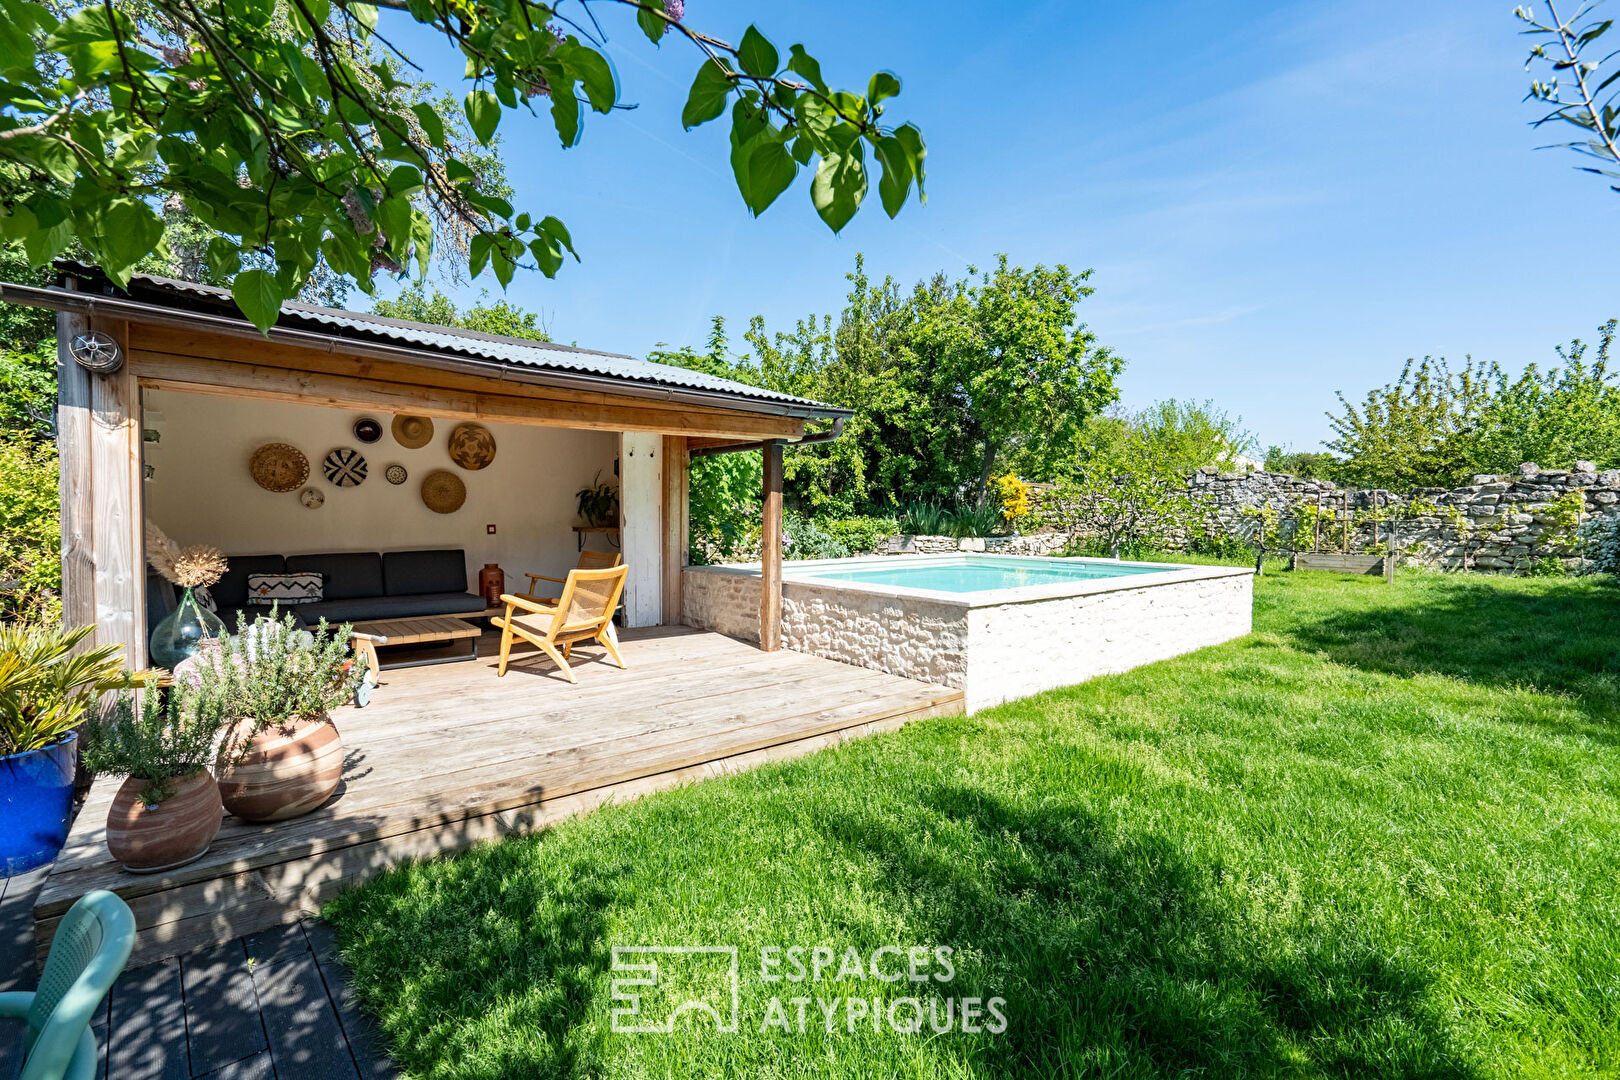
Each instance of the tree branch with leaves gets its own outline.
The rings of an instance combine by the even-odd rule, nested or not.
[[[695,47],[701,60],[681,117],[689,129],[731,113],[729,161],[747,209],[761,214],[809,167],[813,207],[830,228],[840,231],[861,207],[875,161],[882,208],[895,216],[914,190],[923,198],[925,146],[915,125],[889,126],[884,113],[901,82],[886,71],[872,75],[863,94],[831,88],[804,45],[792,45],[785,60],[761,30],[751,25],[736,46],[686,25],[682,0],[384,0],[105,0],[55,8],[32,0],[0,0],[0,161],[33,180],[0,201],[0,237],[18,242],[36,267],[77,243],[120,285],[163,243],[161,208],[175,199],[217,236],[207,247],[206,266],[213,280],[229,284],[243,314],[264,329],[321,264],[371,294],[378,274],[426,273],[435,249],[436,221],[465,244],[464,266],[472,278],[490,270],[504,289],[520,264],[554,277],[576,247],[557,216],[516,208],[503,192],[488,191],[432,101],[404,90],[415,62],[389,39],[379,6],[434,30],[465,62],[464,113],[473,138],[487,148],[509,113],[547,114],[564,149],[580,142],[586,109],[604,114],[624,106],[597,8],[631,9],[642,34],[657,46],[670,35]]]
[[[1579,166],[1583,171],[1620,181],[1620,118],[1615,107],[1620,94],[1620,69],[1604,71],[1620,53],[1619,49],[1598,57],[1601,40],[1614,21],[1595,17],[1602,0],[1580,3],[1569,17],[1560,16],[1555,0],[1543,0],[1546,16],[1539,15],[1537,4],[1515,8],[1515,16],[1527,25],[1524,34],[1539,38],[1526,61],[1526,69],[1547,64],[1553,73],[1548,80],[1535,79],[1526,98],[1550,106],[1550,111],[1532,124],[1537,128],[1550,123],[1570,124],[1584,131],[1583,138],[1553,146],[1571,149],[1602,164]],[[1560,76],[1571,80],[1561,86]],[[1620,192],[1620,183],[1610,187]]]

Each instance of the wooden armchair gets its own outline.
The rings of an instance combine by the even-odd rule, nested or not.
[[[584,550],[579,555],[575,569],[584,570],[593,570],[610,568],[620,566],[621,558],[619,553],[602,552],[593,550]],[[529,573],[525,575],[529,580],[528,589],[521,596],[534,602],[550,606],[557,606],[559,597],[542,597],[538,595],[539,581],[548,581],[561,585],[566,579],[540,574]]]
[[[594,640],[602,645],[622,670],[626,666],[618,651],[612,620],[621,598],[628,571],[625,565],[601,569],[575,569],[564,581],[561,597],[557,603],[548,605],[525,596],[504,593],[501,598],[506,612],[490,621],[502,631],[498,676],[506,674],[513,637],[520,637],[536,646],[556,663],[570,683],[577,682],[569,664],[572,645]]]

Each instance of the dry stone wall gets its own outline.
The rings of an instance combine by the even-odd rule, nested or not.
[[[1254,541],[1264,531],[1273,533],[1267,546],[1282,552],[1318,550],[1383,553],[1393,538],[1403,560],[1443,568],[1520,573],[1544,558],[1554,558],[1573,571],[1583,566],[1575,536],[1580,522],[1598,515],[1620,514],[1620,469],[1598,470],[1589,462],[1578,462],[1573,470],[1544,470],[1529,462],[1512,474],[1474,476],[1472,484],[1454,489],[1420,489],[1402,495],[1379,489],[1345,489],[1332,482],[1270,472],[1224,473],[1212,468],[1198,470],[1186,480],[1188,497],[1204,509],[1203,534]],[[944,554],[967,552],[1020,555],[1050,555],[1062,552],[1074,538],[1067,532],[965,539],[942,536],[906,535],[892,537],[878,547],[878,554]],[[1192,543],[1191,530],[1173,527],[1163,530],[1186,546]]]
[[[1403,495],[1381,490],[1340,488],[1331,482],[1265,472],[1238,474],[1202,469],[1188,478],[1188,495],[1208,507],[1213,530],[1230,535],[1252,538],[1260,524],[1262,507],[1276,515],[1283,550],[1321,550],[1383,551],[1393,536],[1403,559],[1446,569],[1471,569],[1500,572],[1522,571],[1543,558],[1556,558],[1571,570],[1581,566],[1575,535],[1579,522],[1593,516],[1620,513],[1620,469],[1599,471],[1589,462],[1578,462],[1574,470],[1544,470],[1528,462],[1513,474],[1477,474],[1470,485],[1453,489],[1419,489]]]

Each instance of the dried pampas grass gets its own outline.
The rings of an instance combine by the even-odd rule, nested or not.
[[[210,545],[195,545],[183,548],[149,520],[145,524],[145,538],[148,563],[167,581],[185,588],[209,586],[217,582],[228,568],[228,562],[219,549]]]

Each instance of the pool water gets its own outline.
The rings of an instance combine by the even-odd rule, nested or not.
[[[786,574],[792,580],[848,582],[962,594],[987,592],[1165,572],[1166,566],[1099,560],[1040,557],[940,556],[915,558],[894,558],[891,565],[787,567]]]

